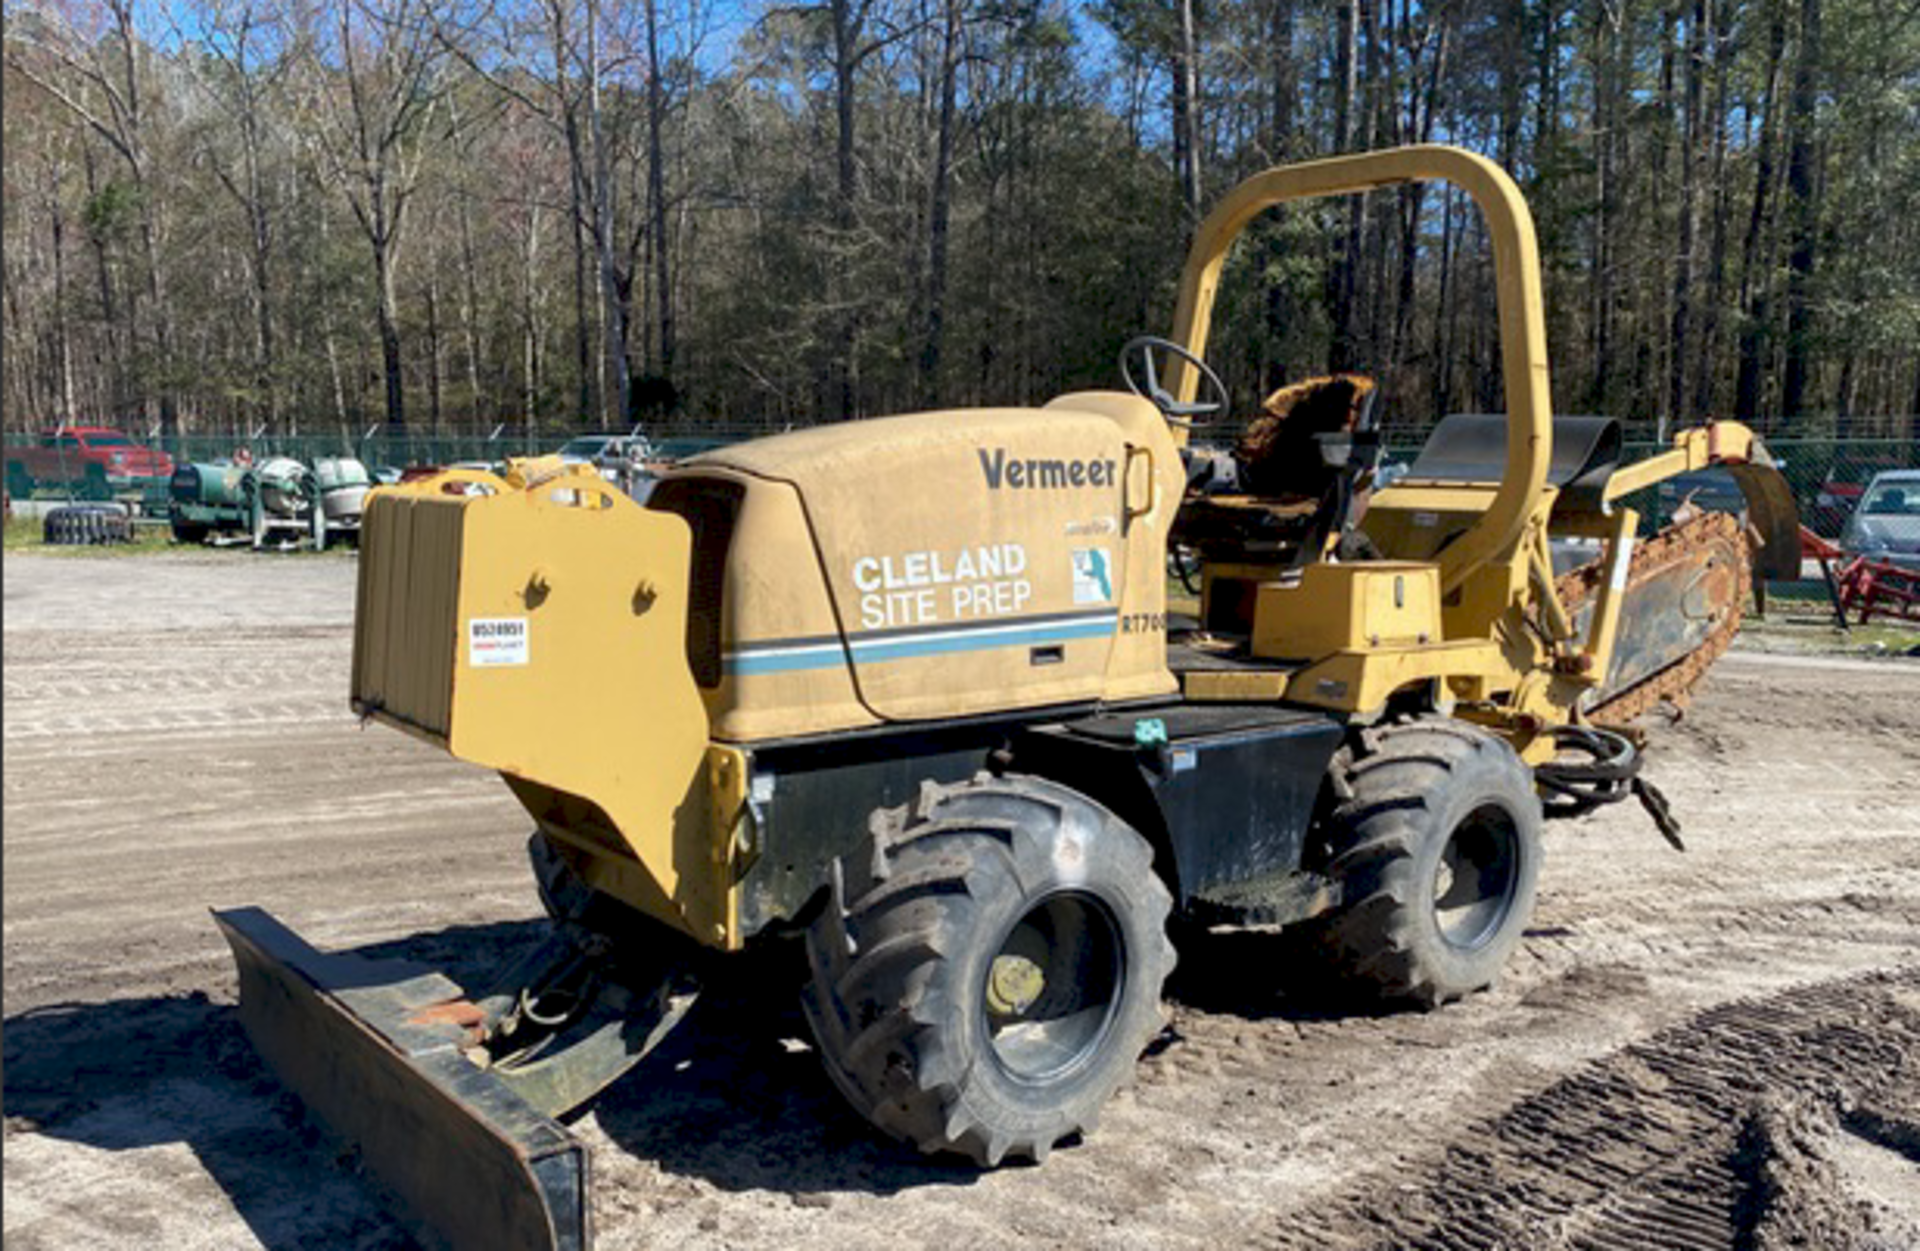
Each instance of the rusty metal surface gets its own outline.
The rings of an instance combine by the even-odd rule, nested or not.
[[[1596,724],[1625,726],[1664,702],[1683,711],[1696,687],[1737,633],[1752,580],[1753,538],[1730,513],[1701,513],[1674,524],[1638,546],[1631,559],[1614,658],[1596,703],[1585,711],[1586,719]],[[1569,614],[1579,626],[1591,614],[1592,602],[1605,571],[1596,562],[1564,574],[1555,584]]]

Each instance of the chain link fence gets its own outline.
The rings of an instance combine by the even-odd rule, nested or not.
[[[523,427],[480,433],[392,432],[382,425],[359,433],[260,434],[254,437],[190,434],[167,439],[82,427],[54,433],[4,435],[8,502],[114,500],[129,504],[140,517],[167,516],[170,474],[179,464],[234,464],[239,457],[257,463],[281,456],[310,465],[325,457],[358,459],[378,479],[393,478],[410,469],[453,465],[498,466],[510,458],[552,453],[582,432],[572,427],[529,431]],[[749,436],[744,432],[703,430],[697,433],[656,435],[651,442],[663,457],[675,460]]]
[[[581,432],[575,428],[529,429],[502,426],[489,433],[390,432],[385,426],[320,434],[263,434],[242,440],[229,435],[182,435],[170,440],[118,433],[93,439],[84,427],[60,434],[6,434],[6,488],[11,501],[115,499],[129,503],[141,517],[166,517],[169,478],[173,465],[230,463],[245,450],[256,463],[280,455],[311,464],[322,456],[359,459],[375,477],[391,477],[410,468],[459,464],[496,465],[511,457],[553,452]],[[1867,483],[1883,469],[1920,468],[1920,438],[1774,438],[1765,443],[1791,487],[1803,522],[1823,537],[1836,537]],[[1669,481],[1626,500],[1655,528],[1689,495],[1702,507],[1739,508],[1738,490],[1726,474],[1708,469]],[[683,426],[652,432],[653,445],[662,456],[673,460],[769,431],[760,429]],[[1388,432],[1387,461],[1407,465],[1417,456],[1424,434],[1401,429]],[[1638,440],[1626,444],[1628,464],[1662,450],[1655,442]]]

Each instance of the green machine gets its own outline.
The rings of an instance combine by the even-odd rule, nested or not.
[[[255,466],[228,462],[182,464],[176,468],[169,482],[169,520],[175,540],[185,543],[235,543],[244,540],[257,550],[274,542],[309,540],[316,550],[326,547],[327,517],[321,503],[321,486],[313,471],[299,461],[278,456]]]

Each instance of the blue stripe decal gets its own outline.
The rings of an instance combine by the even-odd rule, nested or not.
[[[795,649],[789,652],[771,653],[727,654],[723,660],[723,671],[734,674],[762,674],[834,667],[844,664],[844,653],[837,644],[831,650],[815,648]]]
[[[984,625],[975,629],[949,630],[933,634],[863,641],[856,635],[851,647],[855,661],[867,663],[1113,636],[1117,630],[1117,615],[1023,628],[1014,623]],[[752,651],[727,653],[723,661],[724,672],[736,674],[763,674],[839,667],[845,663],[845,654],[839,644],[812,644],[789,647],[769,647]]]

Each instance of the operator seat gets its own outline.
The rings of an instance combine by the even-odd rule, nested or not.
[[[1203,626],[1209,631],[1240,632],[1250,629],[1253,593],[1261,581],[1286,577],[1332,553],[1339,559],[1364,559],[1376,554],[1354,528],[1365,508],[1381,446],[1374,412],[1379,392],[1374,379],[1355,373],[1305,379],[1272,392],[1233,446],[1234,494],[1205,489],[1190,490],[1172,526],[1171,543],[1197,553],[1207,572]]]

